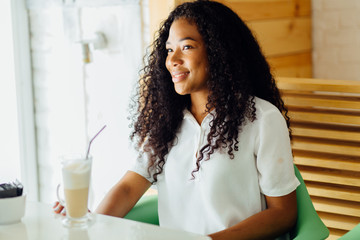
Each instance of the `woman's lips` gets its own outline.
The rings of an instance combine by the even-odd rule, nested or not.
[[[189,72],[175,72],[177,73],[172,73],[172,81],[175,83],[179,82],[185,79],[186,79],[187,75],[188,77]]]

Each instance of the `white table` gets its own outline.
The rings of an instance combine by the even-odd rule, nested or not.
[[[114,239],[119,240],[185,240],[211,240],[210,237],[195,234],[181,231],[168,229],[157,226],[114,217],[97,214],[90,214],[93,219],[91,224],[88,228],[83,230],[77,229],[70,229],[63,227],[61,222],[63,217],[52,212],[52,206],[46,204],[34,202],[27,202],[25,215],[19,223],[8,225],[0,225],[0,240],[87,240],[110,240]]]

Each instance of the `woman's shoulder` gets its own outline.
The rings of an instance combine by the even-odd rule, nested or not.
[[[257,116],[259,114],[261,115],[266,114],[272,112],[276,112],[280,113],[280,112],[277,107],[268,101],[265,100],[258,97],[255,97],[254,99],[256,111]]]
[[[284,127],[286,127],[286,121],[284,117],[278,108],[270,102],[260,98],[255,97],[256,118],[256,122],[261,125],[271,125],[274,127],[279,124]]]

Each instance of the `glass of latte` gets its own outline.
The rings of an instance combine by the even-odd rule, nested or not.
[[[80,228],[87,227],[89,219],[88,212],[88,200],[90,180],[92,163],[92,158],[90,155],[86,160],[86,157],[81,155],[69,155],[61,157],[62,175],[63,182],[62,187],[64,191],[65,201],[59,197],[59,186],[58,189],[58,196],[59,200],[66,208],[66,217],[63,221],[64,226],[71,228],[75,227]]]

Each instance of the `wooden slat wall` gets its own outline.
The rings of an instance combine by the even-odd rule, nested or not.
[[[284,78],[278,77],[277,82],[284,100],[289,109],[289,114],[291,118],[293,133],[292,145],[294,154],[294,160],[303,177],[315,207],[324,222],[330,230],[330,239],[337,239],[360,222],[360,81],[334,80],[329,80],[298,78]]]

